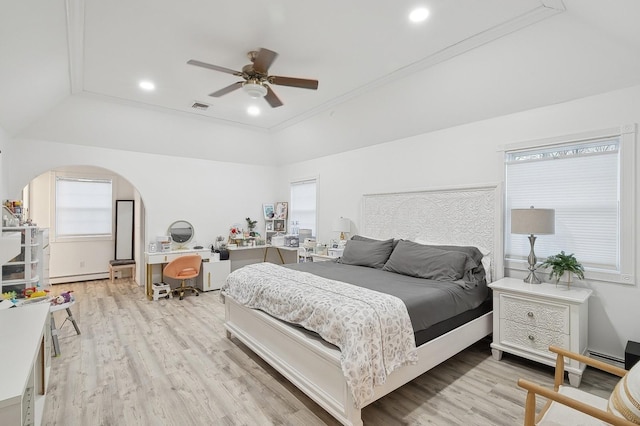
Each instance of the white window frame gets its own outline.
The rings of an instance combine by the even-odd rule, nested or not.
[[[292,221],[294,220],[293,213],[294,204],[291,195],[291,190],[294,185],[312,181],[315,182],[316,188],[315,213],[315,227],[314,225],[315,232],[313,236],[318,240],[319,230],[318,226],[319,222],[319,177],[314,175],[313,177],[299,178],[300,179],[291,180],[289,184],[289,194],[290,192],[289,201],[290,208],[289,215],[289,220]]]
[[[117,190],[115,176],[107,174],[80,173],[58,172],[54,172],[53,177],[51,180],[50,193],[52,208],[50,209],[52,229],[50,236],[52,242],[107,241],[114,240],[115,225],[114,222],[115,221],[113,212]],[[57,183],[58,179],[80,180],[99,181],[111,181],[111,207],[112,211],[111,218],[112,218],[111,231],[109,234],[86,235],[58,235],[57,228]]]
[[[502,149],[505,153],[512,151],[541,148],[557,145],[576,143],[585,143],[591,140],[619,137],[620,161],[619,165],[620,183],[619,187],[620,193],[619,217],[620,223],[619,239],[620,267],[618,272],[586,269],[585,279],[590,280],[632,285],[636,285],[637,281],[636,272],[636,189],[636,143],[637,125],[633,123],[616,127],[546,139],[529,141],[505,145]],[[506,269],[526,272],[528,265],[526,261],[522,260],[507,259],[505,254],[504,265]],[[510,233],[510,229],[504,229],[505,240]],[[505,215],[510,214],[506,210]],[[537,259],[541,262],[545,259]]]

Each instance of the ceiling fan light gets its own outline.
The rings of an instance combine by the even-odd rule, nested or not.
[[[251,97],[256,98],[264,97],[267,93],[267,88],[263,85],[259,83],[249,82],[245,82],[242,87],[245,92]]]

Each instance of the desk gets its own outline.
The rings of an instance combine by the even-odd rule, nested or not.
[[[50,345],[48,337],[49,303],[35,303],[17,308],[6,309],[0,312],[0,364],[4,367],[0,384],[0,418],[3,425],[41,425],[50,369]]]
[[[210,257],[211,253],[209,249],[185,249],[181,250],[177,250],[165,252],[145,252],[146,276],[146,292],[147,296],[151,301],[153,293],[152,287],[153,281],[153,270],[155,265],[160,265],[160,283],[163,279],[162,274],[163,265],[166,264],[175,259],[182,256],[196,254],[200,255],[203,259],[207,259]]]
[[[297,263],[298,259],[298,247],[291,247],[267,245],[261,245],[257,246],[230,247],[227,248],[230,254],[231,266],[231,272],[243,266],[250,264],[267,261],[270,252],[275,253],[277,256],[274,263],[278,261],[282,264],[289,263]],[[263,250],[262,256],[259,258],[255,256],[256,250]],[[290,254],[294,254],[295,258],[293,261],[285,258],[292,256]]]

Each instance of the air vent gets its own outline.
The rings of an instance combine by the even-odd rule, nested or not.
[[[192,108],[199,110],[203,110],[204,111],[208,109],[209,107],[209,105],[202,103],[198,102],[194,102],[192,106]]]

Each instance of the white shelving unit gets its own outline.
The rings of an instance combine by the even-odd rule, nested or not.
[[[40,262],[42,258],[42,245],[40,241],[42,236],[38,227],[22,226],[24,227],[9,227],[3,228],[3,234],[10,233],[20,232],[21,236],[21,248],[19,254],[7,262],[2,265],[1,292],[15,291],[20,298],[25,288],[43,286],[40,280],[39,272],[43,272]]]
[[[271,239],[273,235],[280,234],[285,235],[287,232],[287,219],[265,219],[265,240],[266,244],[271,244]]]

